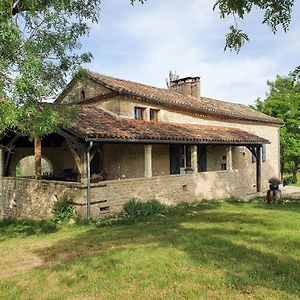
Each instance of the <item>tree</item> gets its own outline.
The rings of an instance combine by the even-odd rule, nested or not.
[[[257,9],[263,12],[263,18],[262,23],[270,27],[274,35],[277,31],[280,25],[285,32],[288,30],[291,20],[291,15],[294,4],[294,0],[221,0],[217,0],[213,8],[214,10],[219,9],[220,17],[224,19],[229,16],[233,17],[234,24],[229,27],[229,32],[226,37],[225,49],[236,50],[234,51],[239,52],[244,43],[249,41],[249,36],[239,28],[237,21],[244,19],[246,15],[250,14],[253,10]]]
[[[280,128],[281,138],[281,155],[282,173],[285,172],[292,173],[295,181],[297,181],[297,175],[300,165],[300,82],[291,74],[286,77],[278,76],[274,82],[270,81],[267,83],[270,89],[265,100],[258,99],[256,102],[256,109],[269,115],[282,119],[285,124]]]
[[[69,116],[76,112],[70,107],[62,109],[51,105],[44,105],[45,101],[55,97],[60,90],[65,86],[67,78],[79,69],[81,64],[90,62],[92,58],[91,53],[76,53],[81,47],[80,38],[89,34],[89,24],[99,22],[100,0],[43,0],[39,1],[29,0],[0,0],[0,136],[7,128],[16,129],[30,134],[30,138],[35,140],[35,145],[40,145],[40,137],[47,134],[54,132],[60,123],[67,124],[73,120]],[[41,157],[36,157],[36,170],[40,170]],[[136,0],[142,4],[143,0]],[[130,0],[133,5],[135,0]]]

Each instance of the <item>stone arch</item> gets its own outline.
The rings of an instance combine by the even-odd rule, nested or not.
[[[34,177],[35,173],[35,159],[34,155],[24,155],[23,157],[19,157],[15,162],[13,167],[12,165],[12,170],[18,178],[19,177]],[[42,157],[42,173],[46,173],[53,174],[53,167],[52,163],[47,157],[43,156]]]

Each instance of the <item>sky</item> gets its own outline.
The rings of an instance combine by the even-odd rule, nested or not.
[[[286,34],[280,29],[275,36],[268,27],[262,24],[262,15],[257,9],[238,25],[250,36],[250,43],[245,44],[239,54],[228,51],[224,52],[225,37],[229,27],[233,22],[232,18],[220,19],[217,11],[213,12],[212,8],[215,1],[211,0],[148,0],[144,5],[138,4],[131,6],[129,0],[102,0],[100,23],[92,25],[90,35],[82,40],[83,50],[91,52],[94,58],[92,63],[86,66],[89,69],[104,74],[163,88],[167,87],[165,81],[168,76],[169,70],[175,71],[180,77],[193,76],[201,76],[201,95],[207,97],[233,102],[247,104],[253,104],[258,97],[264,98],[268,89],[266,80],[275,80],[276,74],[286,75],[300,64],[300,1],[296,0],[290,29]]]

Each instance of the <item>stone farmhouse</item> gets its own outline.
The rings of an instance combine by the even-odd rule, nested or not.
[[[8,133],[3,137],[1,143],[7,147],[0,152],[0,176],[3,176],[2,189],[1,214],[5,217],[29,217],[40,218],[50,215],[53,203],[66,194],[74,199],[78,212],[98,217],[103,213],[118,212],[124,203],[133,198],[138,198],[144,200],[155,199],[171,204],[180,201],[190,201],[206,199],[223,199],[232,195],[245,198],[267,190],[268,179],[273,176],[280,176],[279,120],[256,111],[244,105],[202,97],[200,77],[184,78],[171,82],[170,89],[157,88],[88,71],[84,76],[76,76],[56,100],[55,105],[77,105],[79,112],[76,122],[68,128],[58,127],[57,132],[42,138],[40,143],[30,142],[26,134]],[[35,179],[28,172],[28,157],[33,156],[35,147],[39,148],[44,163],[49,164],[40,181]],[[27,171],[23,171],[22,162],[27,157]]]

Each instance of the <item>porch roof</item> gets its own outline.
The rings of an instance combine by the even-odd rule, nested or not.
[[[139,120],[119,118],[93,106],[85,106],[79,106],[80,111],[76,121],[68,130],[72,132],[76,135],[88,141],[93,140],[116,142],[130,142],[175,143],[190,143],[223,144],[253,145],[266,144],[270,141],[255,135],[239,129],[227,127],[199,125],[183,124],[160,122],[143,121]]]

